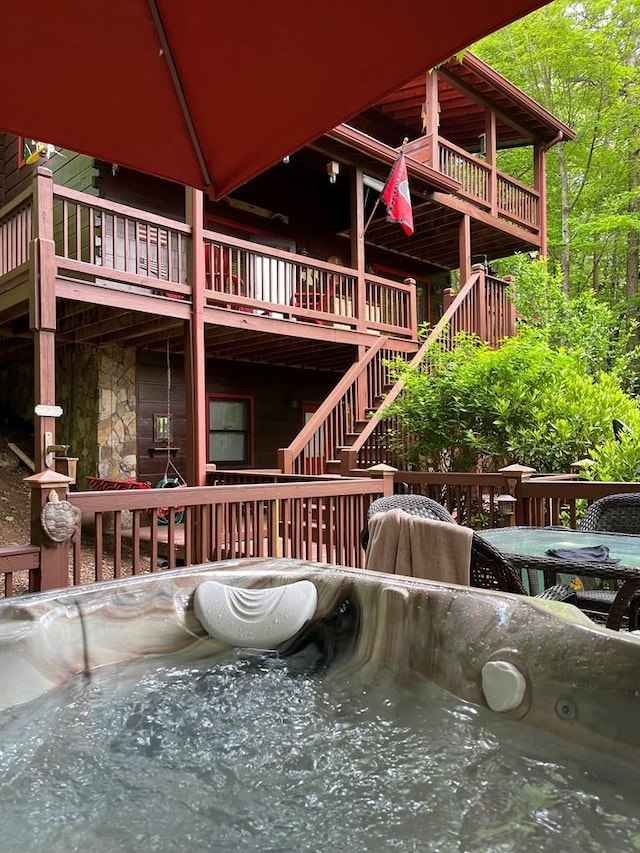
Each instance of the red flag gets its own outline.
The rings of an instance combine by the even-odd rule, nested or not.
[[[382,200],[387,208],[387,222],[400,223],[406,235],[410,236],[414,234],[413,219],[407,172],[404,154],[402,150],[395,162],[381,195]]]

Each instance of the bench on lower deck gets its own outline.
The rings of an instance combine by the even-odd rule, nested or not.
[[[150,489],[152,484],[146,482],[131,480],[119,480],[100,477],[87,476],[86,479],[90,489],[95,491],[116,490]]]

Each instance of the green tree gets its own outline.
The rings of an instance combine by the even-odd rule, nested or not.
[[[637,305],[640,162],[639,145],[640,110],[638,53],[640,42],[640,18],[637,0],[586,0],[580,3],[557,0],[475,45],[473,50],[578,132],[576,141],[553,147],[548,156],[549,256],[561,266],[567,293],[578,294],[589,287],[615,303],[627,299],[629,312],[635,313]]]
[[[588,375],[596,379],[602,371],[613,373],[623,389],[634,391],[635,377],[632,366],[638,355],[634,340],[638,324],[635,318],[625,320],[621,305],[610,305],[588,289],[572,299],[566,296],[561,270],[544,257],[532,262],[529,256],[520,254],[504,263],[517,282],[513,295],[520,324],[544,330],[547,341],[553,349],[566,349],[580,355]]]

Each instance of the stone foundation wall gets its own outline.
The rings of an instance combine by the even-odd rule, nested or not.
[[[126,349],[108,346],[98,348],[97,357],[97,383],[98,405],[97,430],[98,462],[98,476],[116,479],[136,478],[137,474],[136,376],[136,351],[132,348]]]
[[[107,346],[96,349],[88,346],[75,346],[57,353],[57,402],[63,409],[63,415],[57,425],[56,442],[69,445],[68,456],[78,457],[77,487],[82,490],[86,488],[86,476],[100,476],[113,479],[135,478],[137,472],[136,447],[136,350]]]

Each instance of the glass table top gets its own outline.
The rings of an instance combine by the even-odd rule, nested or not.
[[[602,545],[609,546],[610,558],[619,560],[619,566],[640,568],[640,535],[633,535],[609,533],[589,533],[563,528],[507,527],[477,532],[480,536],[505,554],[535,557],[550,559],[546,553],[548,549],[571,549]]]

